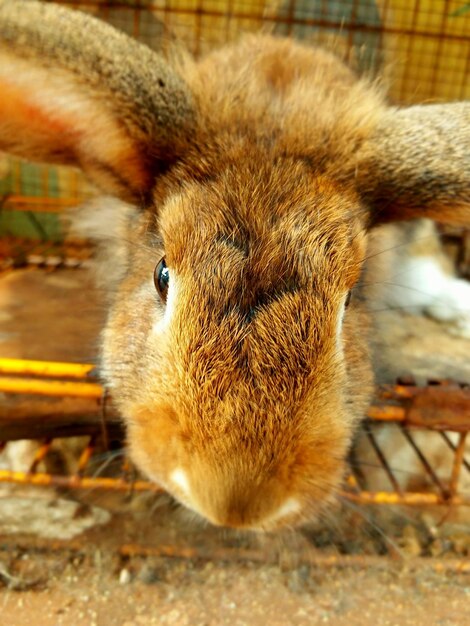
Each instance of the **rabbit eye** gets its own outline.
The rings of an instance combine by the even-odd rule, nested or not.
[[[154,272],[154,282],[156,289],[160,296],[163,301],[166,302],[170,276],[169,274],[169,270],[165,262],[165,258],[163,257],[156,266]]]
[[[347,294],[344,306],[346,309],[349,305],[351,300],[352,293],[351,289]]]

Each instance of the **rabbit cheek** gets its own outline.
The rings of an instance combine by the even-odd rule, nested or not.
[[[171,477],[175,472],[175,468],[178,469],[177,460],[179,456],[180,440],[177,415],[171,407],[161,407],[157,410],[144,407],[136,407],[129,413],[128,426],[128,443],[131,457],[138,468],[158,484],[174,493]],[[179,484],[186,487],[183,492],[188,491],[182,475]]]

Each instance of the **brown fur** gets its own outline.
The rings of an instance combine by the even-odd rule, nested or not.
[[[1,36],[0,41],[0,82],[2,89],[0,116],[5,127],[2,140],[5,149],[34,159],[79,165],[100,185],[129,200],[140,200],[144,189],[151,187],[155,174],[170,161],[180,147],[180,133],[185,138],[193,123],[191,96],[186,86],[158,55],[105,23],[78,12],[72,12],[60,6],[51,7],[44,3],[1,0],[0,5]],[[93,141],[98,129],[100,142]]]
[[[216,524],[268,529],[309,520],[334,496],[343,475],[344,460],[355,426],[365,412],[373,384],[367,348],[368,320],[359,296],[354,297],[341,325],[346,294],[358,281],[366,252],[366,233],[372,210],[388,191],[387,217],[400,218],[399,207],[431,206],[437,200],[447,207],[442,218],[468,217],[469,164],[459,174],[467,143],[466,107],[450,108],[456,132],[441,142],[442,108],[427,107],[422,118],[433,121],[423,133],[415,117],[389,111],[382,96],[329,53],[267,36],[252,36],[196,62],[181,57],[172,70],[160,57],[119,35],[95,45],[92,40],[102,27],[89,18],[28,3],[36,11],[43,11],[48,20],[37,27],[30,18],[19,19],[18,2],[0,3],[0,35],[14,51],[0,47],[15,67],[26,59],[36,73],[51,72],[51,88],[60,90],[55,73],[66,76],[67,88],[50,109],[20,81],[25,106],[40,106],[47,119],[60,119],[73,139],[74,129],[86,129],[91,110],[113,128],[110,134],[93,128],[93,154],[88,157],[80,139],[70,144],[76,160],[107,189],[125,198],[142,196],[146,209],[128,231],[128,262],[104,331],[103,371],[128,425],[130,447],[135,463],[182,501]],[[38,130],[23,117],[0,123],[0,145],[33,156],[59,156],[60,137],[54,140],[47,125]],[[153,269],[164,254],[177,295],[169,307],[171,318],[165,323],[165,309],[152,284]],[[70,42],[48,38],[58,17],[69,24]],[[159,74],[164,74],[175,88],[174,99],[153,92]],[[91,26],[83,54],[73,33],[76,19]],[[83,116],[71,121],[66,108],[76,99],[87,98]],[[423,193],[420,155],[426,155],[425,167],[433,192]],[[19,128],[28,148],[11,141],[12,127]],[[185,472],[190,491],[173,479],[176,470]],[[452,142],[461,146],[451,153],[459,162],[442,158]],[[89,60],[104,54],[108,60],[90,70]],[[138,63],[126,64],[131,54],[143,55],[143,71]],[[123,167],[123,158],[131,152],[134,168]],[[175,123],[175,142],[170,142],[171,118]],[[392,135],[403,142],[402,151],[391,139]],[[150,100],[141,100],[142,83]],[[111,179],[99,175],[104,169],[112,173]],[[3,82],[13,82],[11,71]],[[418,201],[408,202],[414,191]],[[434,178],[427,170],[435,166]]]
[[[362,147],[357,172],[358,183],[364,198],[373,205],[372,219],[377,223],[419,217],[428,217],[438,221],[468,224],[470,208],[469,176],[470,172],[470,105],[464,102],[441,105],[416,106],[401,110],[391,109],[386,112],[374,132]]]

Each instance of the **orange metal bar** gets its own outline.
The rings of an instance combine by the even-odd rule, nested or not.
[[[136,491],[141,492],[146,491],[161,492],[165,490],[150,481],[138,480],[133,482],[118,478],[96,477],[62,476],[40,473],[15,472],[8,470],[0,470],[0,482],[9,483],[40,486],[63,487],[71,489],[101,489],[115,491]],[[406,493],[400,494],[388,492],[371,492],[363,491],[356,494],[344,491],[341,495],[345,498],[363,504],[375,504],[379,505],[388,504],[416,506],[434,505],[470,506],[470,497],[458,496],[445,500],[437,494],[421,493]]]
[[[84,199],[76,198],[58,198],[34,196],[10,195],[4,205],[4,208],[12,210],[24,211],[35,210],[43,212],[50,212],[54,213],[59,212],[66,208],[77,206]]]
[[[452,497],[456,494],[458,489],[459,477],[462,469],[466,447],[466,439],[468,433],[465,432],[460,434],[459,438],[459,442],[456,448],[452,470],[450,482],[449,487],[449,493]]]
[[[104,390],[102,386],[96,383],[42,380],[31,378],[27,379],[23,378],[5,377],[0,377],[0,392],[19,394],[25,394],[68,397],[93,398],[97,399],[103,396]]]
[[[374,492],[362,491],[358,493],[343,492],[341,496],[353,501],[365,504],[401,504],[413,506],[434,505],[445,505],[470,506],[470,496],[455,496],[451,498],[444,498],[438,494],[426,493],[406,493],[400,494],[392,492]]]
[[[48,440],[41,445],[34,456],[34,458],[29,470],[32,473],[34,473],[39,464],[44,460],[50,450],[52,444],[52,440]]]
[[[90,373],[96,368],[91,364],[83,364],[29,360],[18,359],[0,358],[0,374],[31,375],[52,378],[75,378],[80,379],[87,378]]]
[[[388,571],[405,566],[407,572],[434,571],[440,574],[448,573],[457,574],[470,573],[470,559],[464,558],[409,557],[402,554],[392,558],[381,555],[349,554],[325,554],[309,548],[304,549],[297,565],[306,564],[318,568],[338,568],[371,569],[375,571]],[[279,555],[277,551],[267,551],[258,548],[224,547],[206,547],[202,545],[161,544],[153,546],[131,543],[115,547],[116,553],[126,558],[144,557],[186,559],[233,562],[260,562],[279,566]],[[27,551],[33,549],[36,554],[62,552],[87,555],[95,548],[88,538],[61,540],[35,537],[33,546],[29,537],[12,536],[11,540],[5,536],[1,541],[6,545],[13,545],[14,549]]]
[[[432,569],[439,573],[451,572],[456,573],[470,573],[470,563],[469,559],[449,558],[441,559],[425,557],[415,558],[404,558],[392,560],[383,556],[375,556],[360,554],[323,554],[319,551],[306,549],[302,554],[299,562],[322,568],[355,568],[381,570],[389,570],[395,564],[406,564],[407,571],[426,570]],[[208,550],[202,547],[161,544],[157,546],[145,546],[137,544],[123,544],[118,552],[125,557],[164,557],[228,561],[246,561],[278,563],[278,556],[255,548],[229,548],[219,547]]]
[[[93,454],[94,448],[94,443],[91,439],[88,444],[84,449],[81,454],[78,461],[77,475],[80,476],[83,474]]]
[[[406,418],[406,412],[403,407],[393,406],[383,406],[371,405],[367,411],[367,417],[375,420],[386,421],[404,421]]]
[[[0,482],[41,486],[45,486],[64,487],[74,489],[102,489],[114,491],[143,491],[164,492],[159,486],[149,482],[141,480],[130,482],[121,479],[102,477],[61,476],[42,473],[35,473],[15,472],[8,470],[0,470]]]

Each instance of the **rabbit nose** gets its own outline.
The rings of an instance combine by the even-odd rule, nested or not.
[[[211,510],[207,516],[216,525],[235,528],[243,528],[255,530],[264,530],[273,528],[297,514],[301,508],[300,501],[294,497],[287,497],[282,501],[271,502],[269,491],[261,488],[250,494],[232,494],[218,503],[211,502],[209,506]]]
[[[219,511],[216,519],[215,524],[219,526],[235,528],[242,528],[250,525],[251,517],[247,505],[235,504],[229,507],[226,511],[223,510]]]
[[[300,510],[301,506],[299,501],[293,497],[289,497],[285,501],[271,509],[267,508],[260,511],[256,502],[254,507],[251,502],[234,502],[224,511],[219,511],[219,518],[213,522],[221,526],[236,528],[248,528],[254,530],[264,530],[272,528],[281,523],[287,518],[297,514]]]
[[[171,480],[181,496],[185,504],[217,526],[252,529],[252,530],[273,528],[299,512],[301,508],[300,502],[297,498],[289,496],[280,501],[278,497],[273,499],[268,488],[262,485],[242,487],[240,476],[239,481],[235,486],[218,482],[212,490],[205,480],[200,483],[191,481],[191,477],[181,468],[176,468],[171,474]]]

